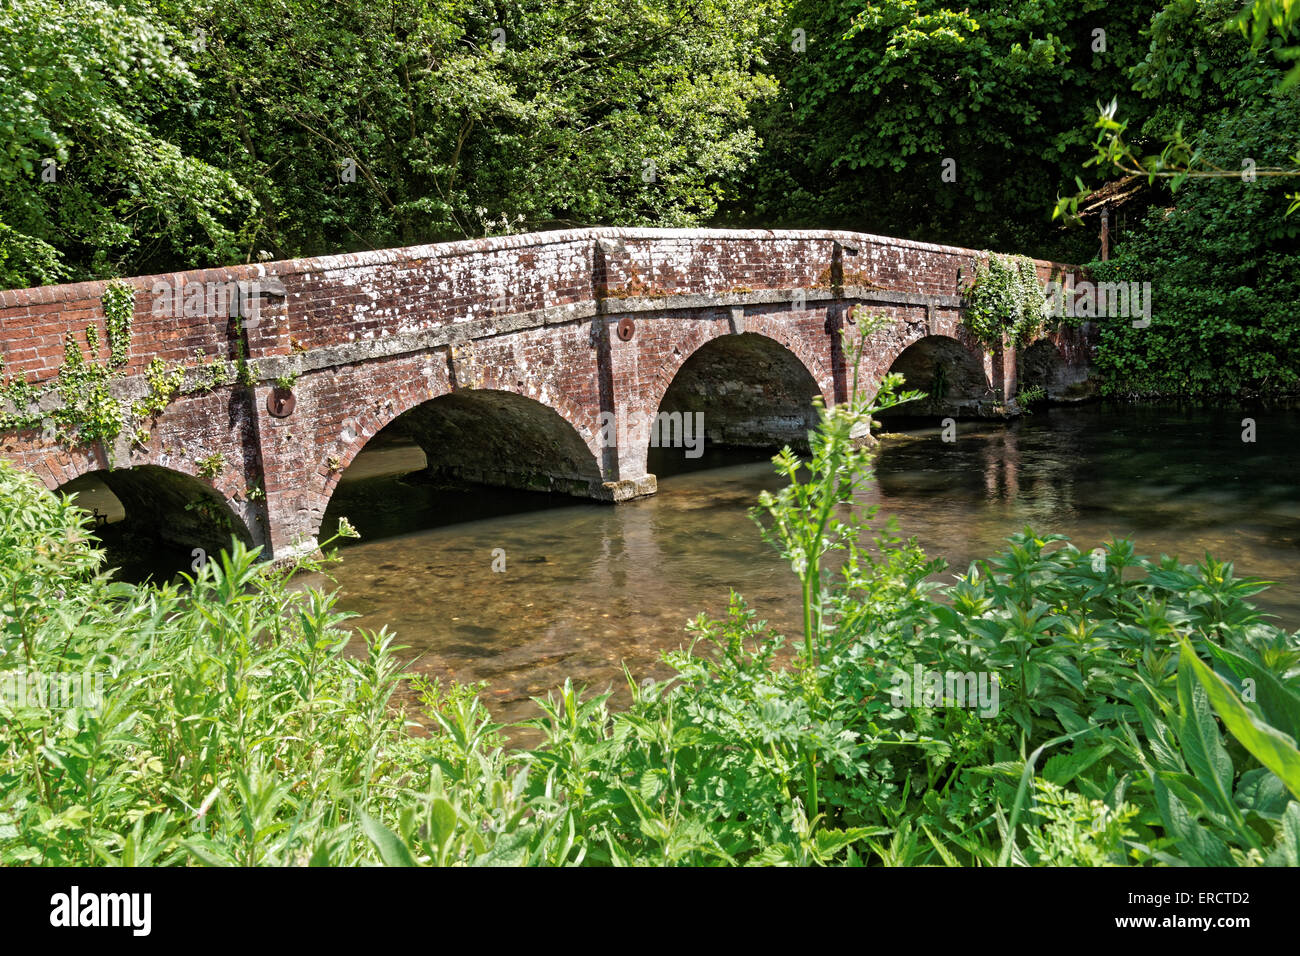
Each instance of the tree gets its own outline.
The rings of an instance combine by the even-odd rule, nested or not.
[[[1150,53],[1133,71],[1135,91],[1156,106],[1129,145],[1120,131],[1104,129],[1098,153],[1141,165],[1128,173],[1151,180],[1152,211],[1118,244],[1110,262],[1091,264],[1097,280],[1151,281],[1153,314],[1149,327],[1135,327],[1126,319],[1102,319],[1098,359],[1107,391],[1116,394],[1234,395],[1286,393],[1300,388],[1300,327],[1293,308],[1300,290],[1300,217],[1286,218],[1288,178],[1262,175],[1265,171],[1286,169],[1300,137],[1300,88],[1282,85],[1285,58],[1255,48],[1228,19],[1238,9],[1233,3],[1172,0],[1152,22]]]
[[[848,227],[927,240],[1068,256],[1084,248],[1076,238],[1053,227],[1045,210],[1090,152],[1091,134],[1084,128],[1096,103],[1128,90],[1126,71],[1142,57],[1138,31],[1158,7],[1071,0],[946,4],[937,0],[795,0],[788,10],[786,36],[803,29],[807,51],[786,48],[773,66],[783,82],[783,93],[766,108],[757,125],[767,144],[742,203],[729,211],[733,221]]]
[[[161,259],[188,264],[234,256],[242,218],[254,207],[250,196],[226,173],[178,147],[163,134],[156,120],[163,103],[187,104],[195,82],[154,18],[130,12],[103,0],[70,0],[54,5],[41,0],[0,0],[0,136],[7,145],[0,159],[0,286],[14,287],[107,274]]]
[[[253,246],[283,257],[577,225],[693,225],[709,218],[728,178],[754,154],[758,144],[748,121],[749,104],[772,90],[756,54],[766,5],[734,0],[668,0],[664,2],[481,0],[335,0],[174,0],[165,14],[179,35],[205,34],[207,49],[191,58],[206,105],[189,135],[194,147],[221,161],[257,195],[261,207]]]
[[[691,225],[708,221],[732,178],[759,149],[748,108],[776,88],[763,71],[762,50],[778,0],[594,0],[71,0],[61,6],[38,0],[0,0],[0,127],[12,145],[0,162],[6,197],[0,201],[0,282],[7,285],[336,252],[580,224]],[[56,182],[40,180],[47,157],[55,160]]]

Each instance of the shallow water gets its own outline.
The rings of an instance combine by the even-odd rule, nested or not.
[[[734,587],[762,617],[791,634],[799,628],[795,580],[746,515],[761,490],[780,486],[765,456],[711,451],[696,462],[651,462],[660,479],[657,496],[614,506],[490,489],[446,492],[413,478],[369,478],[340,485],[327,522],[344,513],[364,537],[342,550],[343,562],[330,571],[342,590],[341,608],[360,614],[353,626],[395,630],[416,670],[446,680],[487,681],[495,715],[508,721],[536,714],[529,699],[561,685],[566,677],[595,688],[624,688],[623,665],[638,679],[667,675],[659,654],[689,641],[683,625],[701,611],[720,617]],[[1133,536],[1141,554],[1172,553],[1189,562],[1209,552],[1236,562],[1236,572],[1278,582],[1255,599],[1289,629],[1300,627],[1300,477],[1300,426],[1290,413],[1089,406],[1043,410],[1014,424],[963,423],[954,442],[944,442],[937,428],[914,428],[884,439],[876,464],[878,480],[865,499],[957,571],[1025,526],[1066,534],[1085,551],[1115,536]],[[1248,414],[1256,421],[1256,442],[1243,444],[1241,419]]]

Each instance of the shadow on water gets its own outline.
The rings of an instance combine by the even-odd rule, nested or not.
[[[657,496],[615,506],[502,489],[436,487],[415,476],[370,478],[340,485],[326,523],[346,514],[363,535],[331,572],[342,589],[341,607],[359,615],[353,626],[393,629],[421,673],[464,682],[488,681],[487,697],[500,720],[534,715],[531,696],[542,696],[568,679],[627,698],[621,667],[625,662],[636,679],[667,676],[659,654],[689,642],[683,625],[702,611],[721,617],[733,587],[767,620],[790,635],[799,628],[795,580],[747,516],[760,491],[780,487],[765,451],[708,449],[699,460],[661,451],[650,469],[660,476]],[[944,442],[937,427],[884,438],[877,460],[877,481],[865,496],[926,549],[958,569],[995,549],[1022,527],[1064,533],[1085,551],[1115,536],[1135,536],[1141,554],[1172,553],[1192,562],[1207,552],[1236,561],[1236,572],[1279,582],[1255,599],[1289,628],[1300,626],[1300,584],[1293,571],[1300,547],[1300,484],[1290,463],[1300,442],[1300,427],[1285,413],[1256,413],[1257,442],[1242,443],[1241,414],[1144,407],[1087,407],[1045,409],[1014,424],[962,423],[955,442]],[[503,551],[504,570],[492,569]]]

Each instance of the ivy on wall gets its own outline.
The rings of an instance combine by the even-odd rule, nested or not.
[[[987,348],[995,348],[1003,342],[1004,337],[1015,346],[1026,345],[1038,336],[1043,324],[1043,306],[1046,300],[1044,288],[1038,277],[1034,262],[1027,257],[986,253],[977,261],[974,280],[966,295],[964,322],[973,335]]]
[[[101,298],[110,353],[109,363],[111,367],[119,368],[125,365],[129,358],[131,329],[134,312],[134,288],[122,279],[109,282]],[[92,355],[97,352],[97,343],[91,346]]]
[[[0,399],[8,399],[14,411],[0,412],[0,431],[39,428],[47,441],[83,446],[101,442],[109,455],[114,441],[129,425],[134,443],[145,445],[150,439],[143,422],[158,415],[179,395],[205,392],[230,382],[234,377],[224,361],[217,359],[198,367],[196,379],[190,389],[183,389],[185,368],[168,366],[156,357],[145,371],[147,396],[129,406],[112,394],[112,382],[122,377],[130,355],[135,289],[126,281],[114,280],[107,285],[101,298],[109,351],[106,363],[98,362],[100,343],[98,329],[92,324],[85,331],[88,360],[74,334],[67,333],[64,340],[64,361],[55,377],[39,387],[16,375],[0,386]],[[47,411],[40,409],[41,398],[51,393],[59,395],[60,407]],[[0,373],[5,368],[0,357]]]

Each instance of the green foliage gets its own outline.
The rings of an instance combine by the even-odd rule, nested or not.
[[[114,280],[108,283],[101,298],[110,353],[109,363],[110,367],[120,367],[125,365],[129,359],[132,326],[134,315],[134,287],[122,280]],[[97,351],[97,344],[90,349],[93,357]]]
[[[38,427],[44,419],[44,415],[37,406],[42,392],[28,382],[24,376],[5,378],[3,387],[0,391],[0,399],[7,399],[15,411],[0,411],[0,431]],[[0,374],[4,371],[4,360],[0,356]]]
[[[62,404],[49,414],[49,420],[54,424],[58,441],[87,445],[100,442],[110,445],[123,429],[125,422],[123,408],[111,390],[113,374],[107,367],[94,360],[87,362],[72,332],[65,335],[65,360],[52,385]]]
[[[181,388],[182,394],[205,394],[234,381],[238,370],[232,372],[229,363],[216,356],[206,361],[203,350],[195,348],[193,355],[194,363],[191,367],[194,373],[191,377],[189,386]],[[238,343],[238,347],[242,348],[242,336]]]
[[[179,125],[168,110],[184,114],[201,106],[194,77],[169,43],[162,23],[141,4],[124,5],[104,0],[70,0],[50,5],[40,0],[9,0],[0,6],[0,126],[6,143],[0,166],[0,285],[23,286],[63,279],[85,279],[125,272],[150,272],[149,264],[197,265],[236,258],[241,221],[256,207],[250,195],[229,174],[178,147],[171,136]]]
[[[108,454],[115,439],[128,425],[128,413],[113,393],[112,383],[128,360],[135,291],[128,283],[116,280],[107,284],[102,300],[110,354],[106,365],[98,361],[100,342],[96,326],[86,327],[87,359],[72,332],[64,335],[64,361],[55,377],[37,388],[22,379],[10,379],[3,393],[16,410],[0,416],[0,430],[45,427],[58,442],[86,445],[102,442]],[[148,369],[149,397],[132,407],[130,414],[137,418],[160,412],[179,388],[181,372],[165,373],[160,360],[155,359]],[[58,407],[46,413],[38,408],[41,398],[51,391],[60,397]],[[132,424],[137,442],[141,432]]]
[[[142,420],[161,414],[178,395],[209,391],[232,381],[228,364],[217,359],[199,367],[192,387],[184,389],[185,368],[167,366],[159,357],[152,360],[144,372],[148,394],[127,409],[113,393],[112,382],[123,375],[122,367],[129,357],[133,291],[126,283],[110,283],[103,298],[111,352],[107,364],[98,363],[99,339],[95,325],[86,327],[89,362],[71,332],[65,338],[65,359],[56,376],[39,387],[31,385],[23,378],[7,379],[0,396],[10,401],[15,411],[0,414],[0,431],[33,428],[48,429],[49,437],[63,443],[87,445],[102,441],[110,454],[112,442],[125,430],[130,432],[133,443],[146,446],[151,435]],[[46,412],[39,407],[43,395],[57,393],[61,404]]]
[[[21,288],[58,282],[66,273],[60,262],[58,250],[50,243],[19,233],[0,220],[0,288]]]
[[[1173,0],[1154,17],[1148,31],[1153,39],[1146,59],[1131,69],[1134,90],[1146,96],[1164,100],[1141,131],[1144,142],[1136,147],[1127,140],[1131,121],[1118,119],[1118,100],[1098,109],[1094,154],[1085,164],[1125,175],[1126,180],[1164,181],[1172,194],[1191,179],[1243,180],[1243,167],[1250,166],[1249,179],[1300,178],[1300,152],[1279,157],[1272,163],[1260,163],[1255,155],[1236,152],[1226,164],[1212,154],[1213,147],[1240,147],[1240,142],[1206,134],[1204,117],[1222,115],[1225,107],[1239,104],[1258,112],[1260,104],[1293,90],[1300,77],[1300,66],[1294,67],[1283,78],[1278,71],[1279,65],[1300,58],[1300,47],[1281,45],[1294,34],[1296,13],[1292,0],[1255,0],[1243,7],[1228,0]],[[1059,198],[1053,216],[1076,220],[1080,203],[1092,193],[1078,180],[1079,193]],[[1300,208],[1300,193],[1290,193],[1286,216]],[[1292,144],[1286,137],[1275,144],[1289,149]],[[1198,131],[1186,136],[1184,126]]]
[[[661,683],[628,681],[633,705],[619,714],[568,684],[539,703],[540,746],[510,751],[474,688],[416,682],[430,736],[410,736],[391,700],[402,679],[390,637],[363,633],[364,657],[343,654],[347,636],[332,598],[264,571],[241,545],[202,566],[184,599],[176,588],[116,584],[101,573],[81,512],[0,463],[0,660],[31,673],[104,672],[102,698],[59,708],[0,699],[0,860],[6,863],[417,864],[828,864],[941,865],[1290,864],[1300,852],[1300,672],[1300,636],[1272,628],[1247,600],[1265,586],[1208,557],[1198,565],[1141,558],[1125,540],[1085,554],[1060,537],[1024,533],[947,584],[929,580],[942,567],[853,504],[865,464],[856,430],[873,409],[859,397],[822,412],[806,468],[789,472],[798,487],[763,500],[755,515],[805,586],[804,648],[790,668],[785,643],[734,594],[726,618],[693,621],[691,645],[666,656],[675,676]],[[970,706],[899,695],[898,678],[915,670],[996,675],[999,698]],[[876,405],[898,401],[886,381]]]
[[[0,164],[0,286],[12,286],[278,257],[286,258],[580,224],[695,225],[706,221],[759,147],[747,110],[776,87],[763,70],[762,47],[776,3],[722,0],[628,4],[606,0],[513,0],[490,8],[469,0],[421,0],[415,3],[339,0],[326,5],[272,0],[148,0],[124,5],[108,0],[13,0],[0,6],[0,125],[10,146]],[[57,181],[42,181],[46,158],[57,161]]]
[[[133,416],[141,419],[160,414],[181,390],[184,378],[184,370],[178,367],[168,369],[165,363],[160,358],[153,358],[145,372],[148,393],[145,399],[133,405]]]
[[[1096,281],[1151,281],[1151,326],[1135,328],[1128,318],[1099,319],[1099,346],[1096,360],[1105,394],[1197,396],[1288,393],[1300,386],[1300,328],[1292,306],[1300,292],[1300,223],[1283,218],[1283,186],[1263,180],[1249,184],[1236,180],[1190,180],[1179,192],[1174,208],[1154,210],[1124,237],[1109,262],[1089,266]],[[1207,134],[1215,144],[1204,149],[1214,162],[1230,163],[1244,153],[1264,164],[1282,155],[1290,139],[1300,134],[1300,94],[1264,94],[1262,104],[1247,99],[1206,119]]]
[[[1020,390],[1015,397],[1015,401],[1024,413],[1030,414],[1030,406],[1036,403],[1043,401],[1046,397],[1046,390],[1041,386],[1032,386]]]
[[[1070,261],[1092,258],[1093,238],[1052,228],[1046,209],[1090,154],[1091,136],[1082,126],[1096,103],[1127,87],[1125,71],[1141,58],[1146,44],[1140,33],[1152,14],[1151,4],[1118,4],[1097,0],[984,0],[954,4],[937,0],[794,0],[785,14],[771,64],[783,92],[756,110],[755,124],[765,148],[746,179],[748,191],[730,213],[731,220],[765,226],[841,227],[978,248],[999,247]],[[807,49],[791,50],[792,29],[805,30]],[[945,159],[955,160],[955,181],[943,179]],[[1106,29],[1106,50],[1096,50],[1098,27]]]
[[[224,471],[227,464],[223,454],[219,452],[214,452],[198,460],[197,469],[199,476],[209,479],[217,479]]]
[[[991,349],[1000,346],[1004,339],[1017,346],[1027,345],[1039,335],[1043,321],[1043,309],[1046,299],[1043,285],[1038,279],[1034,262],[1026,257],[986,253],[976,264],[976,273],[967,293],[963,321],[979,342]]]
[[[328,597],[288,591],[283,576],[265,574],[239,543],[196,575],[186,597],[174,586],[137,588],[113,582],[99,571],[103,555],[88,546],[85,512],[39,488],[29,477],[0,464],[0,580],[3,590],[0,664],[8,675],[101,675],[102,692],[54,709],[27,698],[0,700],[0,859],[7,865],[305,864],[349,838],[345,823],[372,798],[372,787],[392,765],[382,746],[400,737],[400,717],[388,706],[396,668],[387,636],[370,635],[369,654],[358,659],[342,655],[346,635]]]
[[[1144,99],[1125,103],[1126,112],[1137,114],[1120,122],[1115,103],[1102,110],[1094,158],[1100,166],[1156,183],[1145,196],[1154,207],[1143,215],[1139,204],[1130,213],[1109,262],[1090,265],[1094,280],[1152,282],[1152,324],[1136,328],[1128,318],[1101,318],[1097,362],[1104,394],[1123,396],[1216,396],[1290,393],[1300,386],[1300,328],[1294,317],[1300,224],[1286,217],[1288,180],[1300,167],[1293,155],[1300,132],[1300,90],[1283,85],[1284,48],[1280,37],[1254,50],[1229,17],[1265,30],[1271,22],[1271,3],[1178,2],[1167,3],[1151,21],[1147,56],[1129,71],[1134,91]],[[1078,196],[1063,200],[1057,211],[1076,204]],[[1286,38],[1288,18],[1276,22]]]
[[[1139,815],[1139,809],[1123,802],[1113,808],[1100,799],[1090,800],[1077,793],[1067,791],[1044,779],[1036,778],[1034,782],[1036,797],[1035,813],[1045,821],[1041,828],[1028,828],[1026,835],[1028,850],[1036,864],[1048,866],[1108,866],[1123,865],[1126,861],[1126,844],[1137,834],[1130,823]]]
[[[1261,588],[1208,558],[1199,568],[1139,559],[1127,542],[1112,542],[1100,562],[1055,537],[1021,536],[947,586],[926,581],[940,567],[887,529],[866,543],[871,514],[851,507],[867,473],[854,434],[872,409],[857,399],[822,412],[805,473],[786,451],[774,460],[792,485],[762,501],[756,515],[804,585],[805,645],[795,670],[783,666],[783,645],[735,595],[725,621],[696,620],[692,647],[671,655],[672,681],[631,686],[635,704],[620,715],[566,685],[532,723],[546,742],[529,753],[509,752],[473,689],[423,686],[422,701],[438,731],[429,739],[406,737],[386,705],[398,678],[385,640],[371,645],[365,721],[338,687],[358,664],[338,654],[344,637],[323,595],[285,592],[239,548],[203,570],[182,614],[174,592],[116,586],[90,573],[96,563],[68,509],[5,468],[15,551],[58,558],[71,546],[30,540],[47,535],[79,544],[64,573],[35,575],[15,561],[3,593],[32,594],[4,606],[11,649],[22,648],[29,666],[58,670],[68,662],[114,661],[106,719],[87,712],[61,722],[32,713],[6,755],[17,775],[0,801],[11,832],[2,850],[13,862],[108,861],[141,854],[158,862],[276,862],[793,863],[1070,863],[1275,861],[1293,853],[1296,807],[1284,789],[1294,783],[1297,639],[1262,623],[1245,599]],[[895,701],[895,679],[916,668],[997,674],[1002,698],[992,713]],[[85,599],[106,617],[80,625],[71,657],[62,617]],[[129,712],[148,747],[114,745],[112,714]],[[1257,705],[1241,700],[1230,685],[1198,693],[1190,667],[1201,681],[1251,681]],[[80,597],[49,605],[47,581],[63,579]],[[186,683],[188,670],[201,665],[236,682]],[[1226,743],[1207,709],[1213,702],[1245,749]],[[208,735],[237,719],[227,731],[215,763]],[[239,745],[246,739],[281,740],[272,753]],[[371,770],[341,779],[331,759]],[[35,729],[62,735],[33,753]],[[886,380],[876,405],[898,402]],[[1208,655],[1224,676],[1214,678],[1197,656]],[[211,713],[211,731],[186,715]]]

